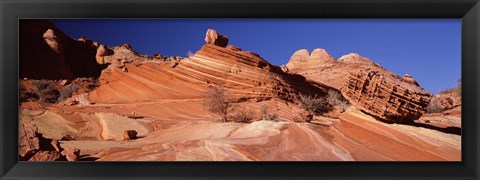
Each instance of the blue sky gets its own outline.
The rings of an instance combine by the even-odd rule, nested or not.
[[[374,61],[392,72],[401,76],[406,73],[411,74],[419,83],[423,87],[433,93],[456,86],[457,79],[461,77],[461,19],[114,19],[96,19],[86,20],[58,19],[53,21],[58,28],[67,34],[75,38],[82,36],[109,46],[113,46],[129,43],[136,51],[150,55],[157,53],[169,56],[174,55],[187,56],[188,51],[196,52],[203,45],[206,30],[211,28],[229,37],[229,43],[245,50],[255,52],[271,63],[277,65],[282,65],[287,63],[290,57],[296,50],[305,48],[310,51],[316,48],[324,48],[336,58],[352,52],[357,53]]]

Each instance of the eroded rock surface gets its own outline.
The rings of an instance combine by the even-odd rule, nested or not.
[[[414,84],[404,82],[400,79],[371,70],[360,70],[350,74],[341,90],[342,94],[354,105],[360,109],[368,113],[386,121],[397,122],[408,122],[419,118],[425,111],[426,107],[430,101],[432,95],[420,87]]]

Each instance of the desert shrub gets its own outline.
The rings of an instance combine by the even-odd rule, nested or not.
[[[428,113],[439,113],[443,111],[443,109],[444,108],[440,107],[440,101],[439,103],[440,99],[437,97],[433,97],[428,105],[427,104],[426,111]]]
[[[327,103],[333,106],[335,106],[339,107],[342,112],[344,111],[351,105],[349,101],[344,98],[339,91],[331,89],[329,90],[328,90],[326,99]]]
[[[76,84],[70,84],[65,86],[61,89],[60,94],[60,96],[58,100],[59,101],[63,101],[72,96],[73,92],[74,92],[81,88],[82,87]]]
[[[99,80],[92,77],[87,78],[81,80],[83,81],[83,82],[87,84],[88,90],[89,91],[91,91],[96,88],[100,86],[100,84]]]
[[[24,89],[20,89],[19,101],[22,102],[34,101],[38,101],[39,99],[39,95],[35,92],[30,90]]]
[[[261,116],[263,120],[275,121],[279,121],[279,119],[278,115],[279,114],[273,113],[268,112],[268,108],[266,106],[262,106],[261,111],[260,109]]]
[[[49,86],[48,87],[40,91],[40,100],[43,102],[51,103],[55,103],[57,102],[59,97],[60,97],[60,92],[56,89],[53,88]]]
[[[190,51],[187,52],[187,57],[190,58],[194,56],[194,55],[195,54]]]
[[[227,122],[228,117],[228,113],[232,111],[233,109],[232,103],[229,100],[226,95],[226,91],[224,87],[223,86],[213,85],[215,86],[210,86],[205,93],[204,98],[204,103],[203,101],[204,106],[207,110],[208,111],[214,114],[219,115],[221,119],[223,122]]]
[[[302,108],[310,112],[311,114],[316,115],[327,109],[328,109],[328,105],[327,101],[323,98],[317,97],[317,95],[311,96],[312,95],[307,95],[299,94],[299,96],[298,100],[300,103]]]
[[[49,87],[50,87],[51,83],[50,81],[45,79],[40,79],[42,80],[32,80],[32,83],[37,89],[39,91],[46,89]]]
[[[458,83],[456,87],[451,88],[443,90],[440,91],[439,94],[450,94],[455,97],[459,99],[460,101],[461,99],[461,94],[462,96],[461,89],[462,89],[461,86],[461,78],[457,80],[457,84]]]
[[[238,111],[236,114],[231,117],[232,118],[231,120],[238,123],[250,123],[253,118],[253,111],[249,110],[248,111],[243,109],[243,110]]]

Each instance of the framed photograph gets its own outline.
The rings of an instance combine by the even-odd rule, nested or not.
[[[479,83],[480,5],[477,0],[395,1],[328,1],[316,0],[296,2],[268,1],[71,1],[1,1],[1,11],[1,120],[0,179],[340,179],[479,179],[478,108]]]

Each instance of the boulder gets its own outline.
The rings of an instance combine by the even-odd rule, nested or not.
[[[78,159],[80,155],[80,149],[72,147],[64,149],[61,153],[61,155],[66,156],[64,157],[68,160],[66,161],[78,161]]]
[[[373,70],[367,69],[365,70],[359,70],[350,73],[344,85],[341,89],[343,96],[359,109],[382,120],[390,122],[410,122],[420,117],[424,113],[426,108],[432,97],[432,94],[415,84],[404,82],[400,77],[388,75]]]
[[[133,130],[126,130],[125,132],[124,130],[123,136],[123,140],[130,140],[137,139],[137,131]]]
[[[224,47],[226,47],[228,44],[228,37],[220,34],[216,31],[212,29],[208,29],[206,33],[206,35],[205,40],[207,44],[213,44],[217,46]]]
[[[100,45],[97,49],[96,56],[96,60],[98,64],[104,64],[108,62],[105,62],[104,57],[105,56],[109,56],[114,54],[114,51],[110,49],[106,46],[104,45]]]
[[[45,41],[50,47],[50,48],[58,54],[62,55],[63,57],[63,48],[58,37],[57,36],[55,31],[51,29],[48,29],[43,35],[43,37]]]

